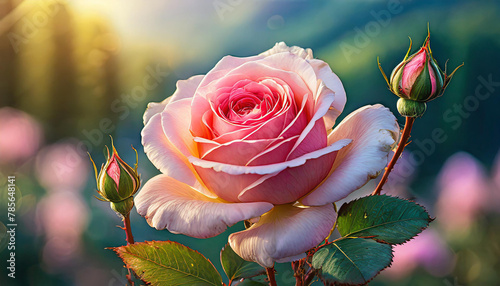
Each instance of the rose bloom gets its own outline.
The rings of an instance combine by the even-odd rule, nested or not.
[[[230,246],[243,258],[271,268],[275,262],[291,261],[303,257],[304,252],[314,247],[328,235],[337,216],[331,203],[340,200],[378,175],[387,163],[388,155],[399,135],[398,123],[392,113],[382,105],[366,106],[353,112],[332,130],[336,119],[342,111],[346,102],[346,96],[341,82],[326,63],[313,57],[311,50],[278,43],[271,49],[257,56],[242,58],[226,56],[209,72],[177,83],[177,89],[173,95],[160,103],[150,103],[145,113],[142,140],[145,152],[151,161],[162,173],[149,180],[135,199],[138,213],[146,218],[152,227],[199,238],[211,237],[222,233],[227,227],[243,220],[250,220],[253,224],[246,230],[229,235]]]

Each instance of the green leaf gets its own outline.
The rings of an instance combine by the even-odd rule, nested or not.
[[[210,261],[206,259],[203,255],[179,243],[168,241],[148,241],[124,246],[112,248],[122,259],[129,268],[133,269],[140,279],[152,285],[159,286],[178,285],[222,285],[222,278]]]
[[[411,239],[427,227],[432,220],[429,215],[423,207],[413,202],[399,198],[383,195],[369,196],[355,200],[343,205],[339,210],[337,223],[340,234],[344,237],[369,237],[381,242],[392,244],[401,244]]]
[[[243,259],[235,253],[232,249],[229,244],[225,244],[227,245],[222,249],[220,256],[222,266],[224,270],[230,281],[236,280],[236,279],[253,277],[258,275],[265,274],[265,269],[258,264],[254,262],[250,262]]]
[[[318,270],[318,277],[322,280],[325,285],[335,284],[336,285],[363,285],[367,283],[377,275],[381,271],[390,265],[392,261],[392,247],[387,244],[383,244],[370,239],[358,238],[342,238],[319,249],[314,255],[312,259],[312,266]]]

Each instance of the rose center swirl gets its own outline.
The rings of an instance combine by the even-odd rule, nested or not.
[[[215,108],[217,115],[228,122],[233,124],[246,125],[251,125],[258,124],[286,108],[289,107],[289,95],[286,88],[275,82],[267,79],[261,81],[243,80],[238,82],[229,88],[225,87],[220,89],[216,100],[213,104]]]

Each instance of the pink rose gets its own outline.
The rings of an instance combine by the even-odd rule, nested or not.
[[[389,110],[380,105],[363,107],[349,115],[332,131],[334,123],[346,104],[346,95],[341,82],[325,62],[313,58],[311,50],[278,43],[271,49],[257,56],[244,58],[224,57],[209,73],[178,82],[176,92],[162,103],[150,103],[144,115],[145,126],[142,132],[142,140],[145,151],[152,163],[163,173],[149,180],[135,199],[137,210],[153,227],[200,238],[212,237],[221,233],[229,226],[243,220],[255,222],[249,229],[229,235],[230,246],[242,257],[270,268],[275,261],[290,261],[298,258],[307,250],[315,246],[327,236],[336,218],[332,203],[343,198],[377,175],[386,166],[388,153],[399,134],[399,129],[395,118]]]

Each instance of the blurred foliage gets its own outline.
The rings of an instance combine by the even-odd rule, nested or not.
[[[148,101],[159,101],[172,94],[177,80],[205,73],[224,55],[246,56],[258,54],[280,41],[313,49],[315,57],[325,60],[341,78],[348,96],[348,103],[338,122],[350,112],[366,104],[382,103],[396,113],[396,97],[389,92],[375,62],[378,55],[385,70],[389,71],[404,58],[410,35],[416,49],[425,38],[427,23],[430,23],[433,54],[442,66],[449,58],[448,67],[452,68],[465,61],[465,66],[458,71],[443,97],[429,103],[426,115],[415,123],[409,151],[425,153],[424,160],[413,167],[417,173],[409,189],[432,206],[437,196],[435,179],[446,158],[460,150],[469,152],[489,168],[499,148],[500,133],[496,109],[499,105],[500,59],[500,3],[494,0],[472,1],[257,1],[151,1],[146,4],[140,1],[92,1],[88,0],[56,1],[2,0],[0,4],[0,107],[11,106],[29,113],[43,125],[46,145],[71,137],[83,140],[98,164],[104,160],[100,152],[108,141],[107,134],[113,134],[118,151],[134,145],[141,155],[139,171],[145,181],[158,173],[141,150],[140,135],[142,116]],[[44,261],[45,236],[39,229],[37,206],[48,194],[35,176],[32,159],[16,169],[21,205],[18,213],[23,226],[18,229],[17,272],[19,278],[7,280],[4,267],[0,271],[0,285],[121,285],[125,274],[122,264],[112,251],[103,248],[124,245],[124,233],[114,225],[121,223],[106,204],[93,199],[95,185],[91,175],[81,196],[89,209],[88,225],[82,235],[83,251],[79,260],[66,268],[52,269]],[[443,277],[434,277],[421,268],[402,280],[394,281],[384,277],[376,278],[371,285],[494,285],[500,282],[499,215],[490,214],[476,221],[467,236],[446,238],[457,257],[455,269]],[[215,238],[201,240],[152,229],[141,217],[133,214],[131,219],[136,241],[153,240],[174,240],[203,253],[222,272],[219,254],[229,234],[244,228],[240,223]],[[279,285],[294,285],[290,264],[278,264],[277,277]],[[165,73],[154,88],[145,89],[144,80],[158,69]],[[440,143],[432,139],[435,128],[441,128],[447,139]],[[14,170],[0,168],[0,188],[4,190],[5,177]],[[478,90],[492,95],[485,99],[478,99]],[[133,154],[124,154],[124,161],[134,161]],[[0,253],[3,258],[7,251],[0,242]],[[2,202],[0,213],[7,213]],[[483,81],[493,81],[486,87]]]

